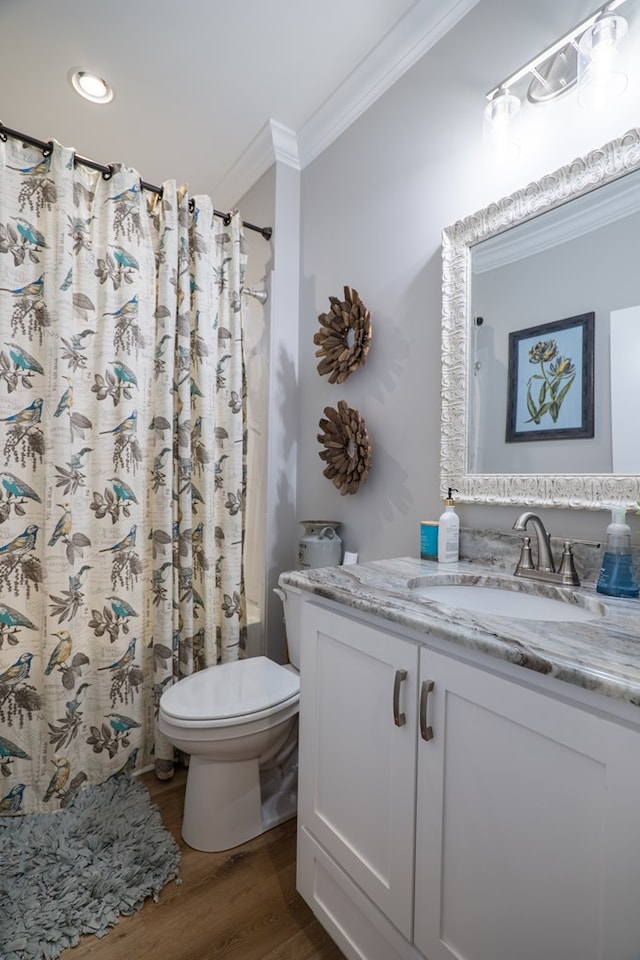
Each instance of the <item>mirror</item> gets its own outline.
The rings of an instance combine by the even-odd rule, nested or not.
[[[614,502],[634,507],[640,496],[640,273],[636,262],[640,232],[640,128],[443,230],[441,494],[456,486],[461,502],[597,508]]]

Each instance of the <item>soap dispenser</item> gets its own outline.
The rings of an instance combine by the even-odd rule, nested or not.
[[[638,597],[640,592],[634,573],[631,546],[631,529],[625,522],[625,507],[617,506],[611,509],[611,522],[607,528],[607,539],[600,573],[596,588],[598,592],[609,596],[629,598]]]
[[[439,518],[438,531],[438,561],[442,563],[455,562],[459,560],[459,519],[455,511],[455,502],[453,498],[453,493],[458,491],[454,488],[449,488],[445,505],[445,510]]]

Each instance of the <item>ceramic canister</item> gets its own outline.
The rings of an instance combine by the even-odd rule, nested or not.
[[[304,520],[299,522],[304,528],[304,532],[299,541],[298,548],[298,569],[305,569],[339,565],[342,557],[342,542],[335,529],[340,525],[337,521]]]

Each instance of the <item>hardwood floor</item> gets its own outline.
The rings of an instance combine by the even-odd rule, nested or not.
[[[149,899],[138,913],[121,919],[104,938],[84,937],[76,947],[62,952],[60,960],[144,960],[149,957],[155,960],[344,960],[343,955],[316,920],[295,889],[296,819],[292,820],[245,844],[223,853],[203,853],[186,846],[180,834],[186,770],[179,770],[171,781],[159,782],[151,772],[140,777],[161,811],[165,825],[174,835],[181,849],[180,883],[170,882],[161,890],[157,904]]]

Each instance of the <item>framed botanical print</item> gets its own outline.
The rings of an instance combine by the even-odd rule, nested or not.
[[[591,312],[538,326],[509,332],[508,387],[506,427],[506,442],[583,438],[594,437],[594,334],[595,314]]]

